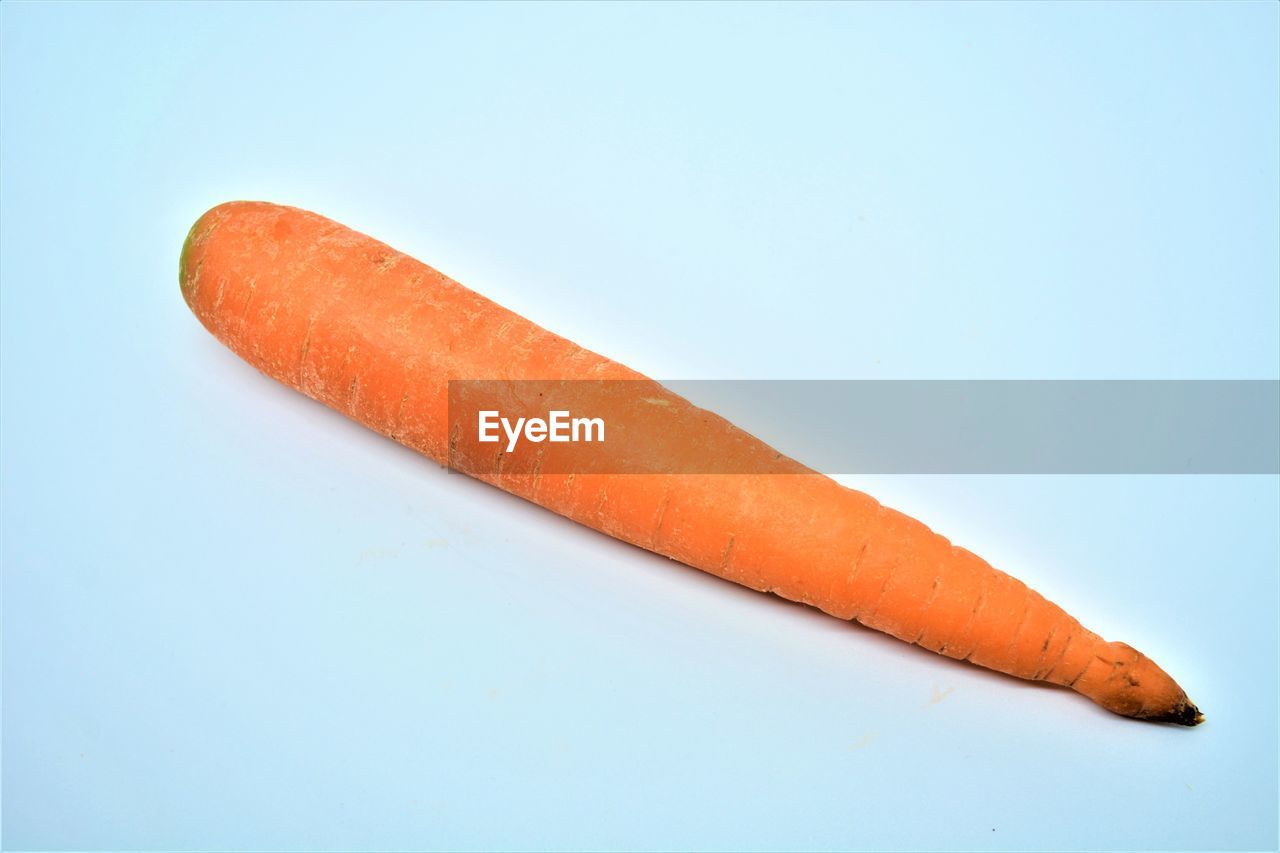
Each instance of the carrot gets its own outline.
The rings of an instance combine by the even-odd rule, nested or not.
[[[1022,678],[1064,685],[1119,715],[1191,726],[1204,719],[1173,679],[1147,657],[1123,643],[1105,641],[1041,595],[916,521],[772,451],[767,445],[616,362],[582,349],[384,244],[313,213],[265,203],[233,202],[209,210],[191,228],[180,257],[180,284],[186,303],[209,331],[260,371],[440,463],[450,465],[599,531],[743,585],[818,608],[840,619],[853,620],[943,655]],[[553,474],[491,465],[498,446],[459,442],[450,416],[448,381],[462,379],[634,379],[634,391],[614,392],[607,418],[630,418],[633,436],[655,453],[725,456],[753,473]]]

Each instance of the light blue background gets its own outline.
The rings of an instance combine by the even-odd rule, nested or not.
[[[702,378],[1279,378],[1277,4],[341,6],[4,4],[0,9],[0,163],[2,167],[3,843],[6,848],[523,848],[887,849],[1272,848],[1277,845],[1277,477],[937,477],[849,479],[1028,581],[1102,633],[1150,651],[1204,707],[1209,723],[1194,731],[1127,723],[1076,697],[954,663],[628,548],[426,462],[258,375],[217,344],[186,311],[176,284],[177,253],[190,222],[215,202],[255,197],[312,208],[390,242],[543,324],[655,376]]]

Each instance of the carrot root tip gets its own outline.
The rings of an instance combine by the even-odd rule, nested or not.
[[[1204,722],[1204,716],[1194,704],[1187,702],[1181,706],[1164,714],[1145,718],[1149,721],[1156,722],[1169,723],[1187,727],[1194,727]]]

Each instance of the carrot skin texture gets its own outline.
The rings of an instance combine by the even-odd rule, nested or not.
[[[260,371],[418,452],[599,531],[743,585],[810,605],[841,619],[852,620],[941,654],[1019,677],[1067,686],[1118,715],[1191,726],[1204,719],[1176,682],[1150,659],[1123,643],[1107,642],[1035,591],[909,517],[774,452],[771,447],[617,363],[583,348],[486,299],[415,259],[315,213],[261,202],[232,202],[210,209],[194,224],[182,249],[179,280],[186,303],[208,331]],[[630,417],[675,419],[668,449],[713,448],[743,462],[742,469],[787,474],[508,474],[450,450],[448,385],[450,379],[621,379],[638,381],[635,399],[620,402]],[[654,398],[665,400],[661,414],[641,408]]]

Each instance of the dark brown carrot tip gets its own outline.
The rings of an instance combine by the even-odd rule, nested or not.
[[[1149,721],[1169,723],[1189,727],[1196,726],[1204,722],[1204,717],[1194,704],[1189,702],[1165,714],[1144,718]]]

